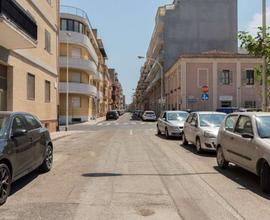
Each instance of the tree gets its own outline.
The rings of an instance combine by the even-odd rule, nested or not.
[[[270,83],[270,56],[270,35],[267,30],[265,38],[263,36],[263,31],[264,31],[262,27],[259,27],[256,36],[253,36],[247,32],[239,32],[239,38],[241,42],[241,48],[245,48],[249,53],[249,54],[261,57],[265,56],[267,63],[267,68],[266,72],[268,77],[268,86]],[[255,68],[256,78],[257,82],[262,80],[262,66],[260,65]]]

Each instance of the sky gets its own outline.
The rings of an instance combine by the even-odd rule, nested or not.
[[[92,27],[98,29],[98,36],[102,39],[109,59],[107,61],[109,68],[115,68],[119,75],[119,79],[122,84],[127,103],[130,103],[140,75],[140,69],[144,61],[136,59],[138,55],[145,55],[147,51],[155,24],[155,17],[158,7],[163,5],[172,3],[174,0],[75,0],[61,0],[61,5],[67,5],[77,7],[83,9],[88,14]],[[261,22],[261,0],[238,0],[238,21],[239,31],[248,31],[252,33],[256,33],[256,27],[260,26]],[[270,0],[266,0],[269,7],[267,10],[267,16],[268,24],[270,24]]]

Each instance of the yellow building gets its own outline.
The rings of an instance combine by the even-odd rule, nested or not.
[[[80,9],[68,6],[61,6],[60,23],[60,35],[59,39],[60,43],[60,58],[59,56],[60,74],[59,90],[60,94],[60,123],[65,125],[68,111],[68,117],[69,123],[80,122],[85,122],[104,115],[108,109],[108,97],[109,93],[107,80],[109,80],[108,77],[106,62],[107,56],[101,40],[97,38],[97,30],[93,29],[86,13]],[[67,93],[68,95],[68,109],[67,106]]]
[[[15,1],[0,1],[0,29],[1,33],[0,38],[0,110],[5,111],[20,111],[33,113],[40,118],[45,125],[52,131],[56,130],[57,124],[57,109],[58,93],[57,89],[58,65],[58,41],[59,7],[59,1],[32,1],[19,0]]]

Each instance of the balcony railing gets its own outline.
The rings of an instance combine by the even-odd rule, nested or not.
[[[37,25],[33,18],[15,1],[7,0],[0,0],[0,17],[4,17],[3,16],[11,22],[13,23],[24,32],[28,35],[34,40],[36,41],[37,39]]]
[[[92,30],[92,27],[89,19],[87,13],[83,10],[79,8],[74,7],[65,5],[61,5],[60,10],[61,13],[64,13],[73,15],[81,17],[87,20],[89,24],[89,25],[91,28]]]

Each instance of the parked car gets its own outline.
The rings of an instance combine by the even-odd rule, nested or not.
[[[163,133],[167,136],[165,137],[168,138],[172,136],[179,137],[181,138],[184,125],[184,123],[189,115],[190,114],[184,111],[164,111],[166,112],[162,112],[158,120],[157,125],[157,132],[159,135]]]
[[[235,107],[221,107],[223,108],[219,108],[215,111],[220,112],[222,112],[228,114],[235,112],[239,112],[241,110],[239,108]]]
[[[38,168],[43,172],[47,172],[51,170],[53,162],[53,145],[48,130],[42,126],[41,122],[33,115],[26,113],[16,113],[0,112],[0,205],[3,205],[6,201],[10,193],[11,187],[11,183],[15,181]]]
[[[106,120],[117,120],[119,117],[119,115],[117,111],[115,110],[111,110],[113,111],[108,111],[106,115]]]
[[[225,113],[213,112],[195,112],[190,114],[184,125],[183,134],[183,144],[185,145],[191,142],[191,143],[196,145],[197,152],[200,153],[204,150],[215,150],[216,144],[216,140],[218,133],[219,128],[224,119],[225,119],[226,115]]]
[[[259,176],[260,176],[260,183],[262,191],[270,193],[270,121],[270,113],[254,112],[245,112],[241,113],[235,113],[228,115],[220,129],[217,140],[217,163],[220,168],[224,169],[228,167],[229,162],[231,162]]]
[[[145,121],[156,121],[157,119],[156,115],[154,111],[145,111],[142,116],[142,120]]]

